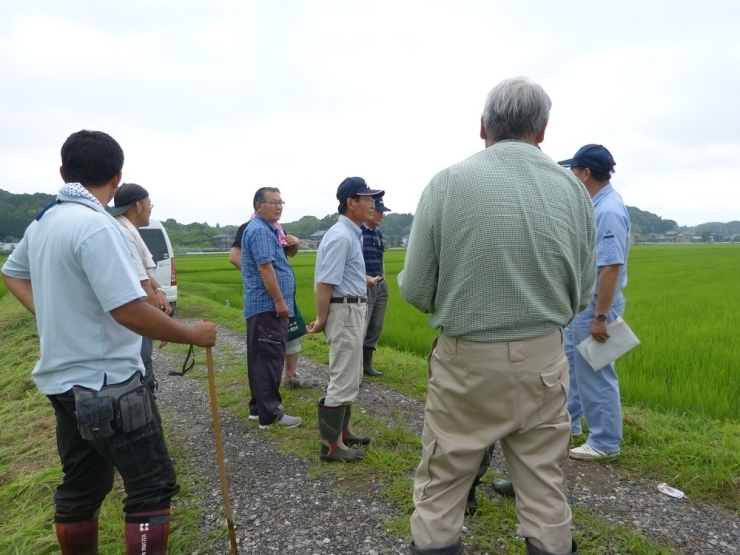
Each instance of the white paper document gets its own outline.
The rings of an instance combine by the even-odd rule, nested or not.
[[[599,371],[612,362],[629,351],[640,343],[640,341],[620,316],[606,327],[610,336],[606,343],[601,343],[595,340],[591,335],[577,346],[579,352],[595,371]]]

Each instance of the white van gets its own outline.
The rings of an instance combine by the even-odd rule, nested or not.
[[[156,268],[152,273],[154,277],[166,294],[168,301],[174,310],[176,306],[177,296],[177,285],[175,260],[173,250],[167,233],[160,221],[151,218],[148,226],[139,228],[139,232],[152,255],[153,259],[156,264]]]

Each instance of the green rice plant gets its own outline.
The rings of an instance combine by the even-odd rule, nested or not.
[[[633,403],[641,402],[657,408],[695,412],[716,418],[740,419],[740,378],[734,366],[740,358],[740,342],[736,337],[734,318],[740,308],[740,296],[733,294],[740,254],[740,244],[705,245],[636,246],[631,250],[628,268],[629,280],[625,293],[628,300],[625,318],[643,343],[617,363],[624,399]],[[397,283],[397,276],[403,267],[405,250],[391,249],[385,255],[386,275],[390,298],[380,345],[397,351],[426,356],[437,333],[428,326],[429,315],[421,313],[402,300]],[[189,290],[225,305],[227,300],[234,311],[241,311],[243,292],[240,273],[233,268],[224,256],[179,256],[178,267],[182,269],[181,291]],[[315,300],[313,290],[315,253],[300,253],[290,260],[296,274],[297,286],[296,299],[305,319],[310,322],[315,316]]]
[[[641,341],[641,345],[617,362],[623,396],[628,402],[646,404],[652,407],[700,414],[721,419],[740,419],[740,378],[736,366],[740,356],[740,345],[735,326],[740,300],[735,293],[740,252],[740,246],[732,244],[701,244],[697,245],[639,246],[631,250],[628,266],[629,281],[625,293],[627,300],[625,319]]]

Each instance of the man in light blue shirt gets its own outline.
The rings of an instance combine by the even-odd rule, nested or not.
[[[326,395],[318,403],[318,415],[321,440],[319,455],[320,460],[331,461],[341,460],[349,462],[357,460],[363,456],[363,450],[347,447],[351,444],[368,444],[371,438],[353,434],[349,427],[352,404],[358,395],[362,372],[362,353],[367,305],[367,291],[368,285],[362,248],[360,225],[372,217],[375,195],[384,194],[382,190],[370,189],[363,178],[350,176],[341,183],[337,191],[339,219],[325,234],[318,249],[315,273],[315,283],[317,318],[307,328],[310,333],[325,332],[326,340],[330,347],[329,364],[330,378]]]
[[[584,184],[592,199],[597,230],[597,287],[592,301],[588,308],[578,314],[566,329],[564,346],[570,367],[570,387],[568,407],[571,418],[571,433],[575,436],[582,434],[581,418],[585,417],[589,430],[587,442],[581,446],[570,450],[570,458],[585,460],[616,456],[619,452],[623,435],[619,383],[613,363],[596,372],[574,347],[590,336],[601,342],[609,340],[607,325],[624,314],[625,300],[622,291],[627,284],[627,262],[629,250],[630,217],[623,200],[609,182],[616,163],[610,153],[603,145],[590,144],[580,148],[573,158],[558,163],[568,168]]]
[[[112,200],[122,177],[123,150],[111,136],[98,131],[82,131],[72,134],[63,145],[61,175],[65,182],[56,202],[48,206],[27,229],[19,245],[1,270],[9,291],[36,317],[42,354],[31,375],[41,393],[47,395],[55,411],[58,450],[65,476],[55,492],[55,527],[62,554],[97,553],[99,508],[114,484],[114,468],[120,473],[127,494],[124,500],[126,553],[164,555],[167,551],[171,499],[179,490],[174,469],[168,454],[161,425],[153,416],[157,406],[142,381],[141,336],[205,347],[215,345],[216,331],[213,323],[201,322],[192,327],[176,322],[146,302],[121,226],[103,208]]]

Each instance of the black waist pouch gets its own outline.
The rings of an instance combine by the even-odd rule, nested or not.
[[[118,431],[126,433],[139,429],[152,421],[153,417],[152,403],[147,386],[142,382],[141,373],[137,372],[127,381],[117,384],[105,386],[99,391],[77,386],[73,387],[78,427],[82,438],[86,440],[97,440],[109,437]]]

